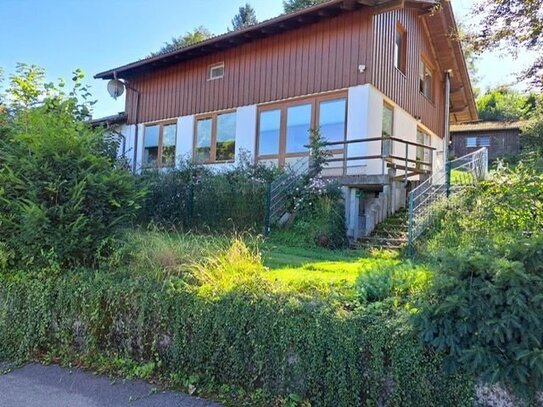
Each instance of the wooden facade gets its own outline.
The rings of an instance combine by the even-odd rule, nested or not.
[[[370,83],[436,135],[444,137],[446,112],[444,75],[447,70],[451,73],[451,118],[453,122],[475,120],[477,115],[466,68],[458,42],[451,37],[451,30],[456,26],[450,5],[447,1],[436,11],[434,2],[414,1],[397,2],[385,0],[374,6],[370,0],[330,0],[320,5],[278,17],[240,31],[228,33],[189,47],[140,61],[95,75],[102,79],[121,78],[129,82],[126,100],[126,111],[129,124],[150,122],[184,116],[218,112],[248,105],[258,105],[345,89],[355,86]],[[419,73],[421,60],[431,67],[433,74],[432,97],[428,98],[419,89]],[[403,72],[394,66],[394,38],[399,26],[406,41]],[[214,80],[209,80],[209,68],[224,63],[224,76]]]
[[[417,9],[408,9],[402,8],[375,15],[373,22],[374,43],[372,65],[372,77],[371,82],[388,97],[414,117],[418,118],[435,134],[443,138],[445,110],[443,77],[429,37],[421,11]],[[394,37],[399,24],[404,31],[407,42],[406,47],[406,70],[405,74],[394,66]],[[431,100],[422,94],[419,89],[419,68],[421,59],[428,61],[433,70],[433,96]]]
[[[132,79],[131,86],[140,92],[139,108],[136,115],[136,94],[129,90],[127,96],[128,123],[152,121],[187,115],[224,110],[246,105],[258,104],[329,91],[367,83],[371,61],[371,14],[369,9],[360,9],[293,30],[275,35],[230,49],[177,64],[171,67],[148,73]],[[208,68],[220,62],[224,62],[225,70],[223,79],[207,80]],[[364,73],[359,72],[359,65],[367,65]]]

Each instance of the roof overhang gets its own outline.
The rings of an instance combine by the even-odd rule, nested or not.
[[[450,71],[451,75],[451,80],[450,99],[451,103],[450,110],[452,124],[457,124],[479,120],[474,97],[461,43],[458,37],[457,26],[454,16],[451,4],[449,0],[443,0],[438,8],[430,12],[426,19],[432,43],[441,68],[443,72]]]
[[[99,73],[93,77],[102,79],[125,78],[136,76],[183,61],[229,49],[239,45],[287,31],[344,13],[364,7],[382,7],[398,2],[398,0],[329,0],[329,1],[291,13],[279,16],[241,30],[232,31],[189,46],[166,53],[158,55]]]

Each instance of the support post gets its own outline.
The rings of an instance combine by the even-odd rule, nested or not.
[[[452,162],[448,161],[446,163],[446,172],[445,176],[446,184],[446,194],[447,198],[449,198],[451,191],[451,163]]]
[[[270,235],[271,229],[271,189],[272,183],[268,181],[266,188],[266,195],[265,210],[264,231],[264,236],[266,237]]]
[[[408,162],[409,146],[406,142],[405,145],[405,171],[404,180],[404,184],[407,185],[408,177]]]
[[[414,255],[414,194],[409,192],[408,198],[409,202],[408,203],[409,210],[408,215],[409,213],[408,224],[408,256],[411,257]]]

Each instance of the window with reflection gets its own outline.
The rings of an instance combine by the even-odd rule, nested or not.
[[[144,135],[143,158],[143,167],[157,167],[174,166],[175,164],[176,150],[176,143],[177,123],[153,124],[145,127]]]
[[[235,152],[236,115],[237,113],[233,112],[231,113],[221,114],[217,116],[216,146],[216,152],[215,161],[225,161],[234,160]]]
[[[398,23],[396,27],[394,47],[394,66],[398,69],[404,74],[406,73],[407,57],[407,33],[403,27]]]
[[[320,102],[319,109],[319,127],[321,134],[326,141],[331,142],[345,141],[346,127],[346,107],[347,109],[346,99],[329,100]]]
[[[274,110],[264,111],[260,112],[259,121],[258,154],[263,156],[270,155],[279,155],[279,150],[281,131],[281,110],[279,109]]]
[[[194,160],[197,163],[229,162],[235,159],[236,116],[236,111],[227,113],[215,114],[197,119],[195,139]]]
[[[386,157],[392,154],[392,145],[391,140],[386,140],[393,136],[393,130],[394,112],[393,107],[386,103],[383,105],[382,124],[382,136],[384,139],[382,142],[382,155]]]
[[[287,110],[286,144],[286,153],[296,153],[308,151],[309,137],[309,132],[311,128],[312,110],[312,104],[306,104],[289,107]]]
[[[420,62],[419,75],[419,89],[422,94],[429,99],[433,101],[433,72],[431,68],[427,62],[422,58]]]
[[[416,160],[426,162],[424,163],[429,163],[431,158],[431,150],[425,148],[421,146],[417,146],[416,153]],[[431,144],[430,135],[421,129],[419,128],[417,131],[417,140],[416,138],[417,143],[426,146],[430,146]],[[420,165],[416,166],[420,168]]]
[[[162,166],[175,166],[176,144],[176,124],[169,124],[163,126],[162,149]]]
[[[211,150],[212,126],[213,118],[205,118],[197,121],[196,132],[195,153],[194,158],[196,163],[202,163],[209,162],[211,157]]]

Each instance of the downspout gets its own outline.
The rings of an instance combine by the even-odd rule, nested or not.
[[[136,100],[135,123],[135,130],[134,151],[133,168],[133,172],[136,173],[137,169],[137,165],[138,143],[138,132],[139,128],[138,121],[139,111],[140,93],[136,90],[135,89],[130,87],[129,89],[133,91],[136,95]]]
[[[444,161],[445,167],[449,160],[449,154],[450,132],[450,78],[451,70],[447,70],[445,73],[445,110],[444,115],[445,113],[444,122]]]
[[[136,94],[136,104],[134,122],[135,122],[134,149],[132,169],[133,172],[136,173],[137,167],[137,162],[138,140],[138,128],[139,130],[138,122],[139,110],[140,98],[140,94],[138,90],[131,86],[129,84],[125,79],[123,83],[126,88],[130,90]],[[114,79],[117,79],[117,74],[115,71],[113,74]]]

